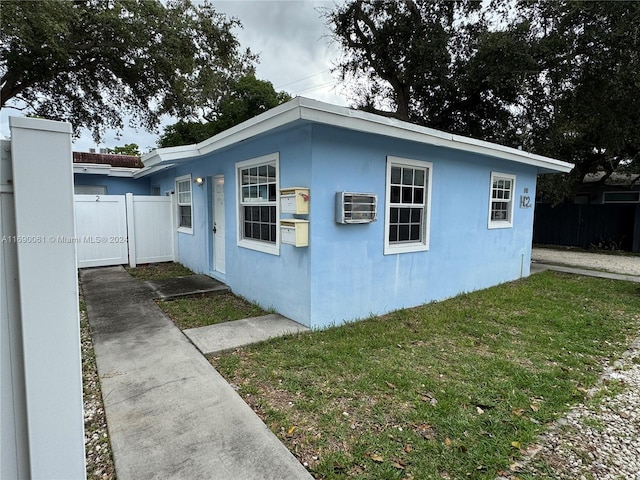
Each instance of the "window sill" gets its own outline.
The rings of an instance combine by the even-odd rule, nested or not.
[[[193,235],[193,228],[182,227],[178,227],[177,232],[180,233],[188,234]]]
[[[504,221],[493,221],[488,224],[488,229],[505,229],[514,227],[512,222]]]
[[[253,241],[244,239],[237,241],[237,245],[240,247],[249,249],[269,254],[278,256],[280,253],[278,244],[269,244],[262,242]]]
[[[422,243],[417,244],[414,243],[410,244],[403,244],[393,245],[385,244],[384,249],[384,255],[390,255],[404,253],[408,253],[428,251],[430,247],[426,244]]]

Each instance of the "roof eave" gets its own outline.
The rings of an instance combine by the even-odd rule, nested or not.
[[[137,172],[142,170],[138,168],[120,167],[115,167],[105,164],[77,163],[73,163],[73,170],[74,174],[80,174],[101,175],[117,177],[133,178]]]
[[[391,136],[420,143],[466,151],[473,153],[500,158],[537,167],[540,173],[551,172],[569,173],[572,169],[574,164],[534,154],[517,149],[458,135],[450,134],[433,129],[398,120],[391,117],[385,117],[347,108],[327,105],[316,101],[306,99],[301,108],[301,118],[315,122],[333,125],[359,131]],[[342,121],[335,122],[337,114]],[[467,148],[459,148],[463,144]]]
[[[134,178],[141,178],[170,168],[174,167],[174,163],[160,163],[153,166],[140,169],[134,174]]]
[[[508,160],[537,167],[539,173],[552,172],[569,172],[573,168],[573,164],[484,141],[447,133],[395,119],[366,112],[333,105],[302,97],[298,97],[290,101],[218,134],[198,144],[178,147],[161,148],[144,155],[142,160],[146,167],[169,163],[180,163],[219,150],[300,119],[362,132],[384,135],[425,144],[455,149]]]
[[[299,97],[291,101],[281,105],[215,135],[197,144],[174,147],[159,148],[142,156],[142,161],[146,167],[152,167],[161,163],[186,161],[226,147],[286,124],[300,118],[299,104],[303,97]]]

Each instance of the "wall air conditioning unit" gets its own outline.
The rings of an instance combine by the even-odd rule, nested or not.
[[[336,192],[335,207],[335,221],[340,224],[357,224],[370,223],[377,220],[377,195],[372,193],[340,192]]]

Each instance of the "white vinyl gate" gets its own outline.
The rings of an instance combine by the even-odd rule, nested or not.
[[[133,266],[137,264],[174,261],[174,226],[172,197],[142,196],[127,195],[75,195],[76,238],[70,240],[77,242],[77,252],[78,268],[127,264]]]

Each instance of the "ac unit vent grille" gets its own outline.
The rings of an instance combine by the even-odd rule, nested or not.
[[[344,192],[336,192],[336,222],[342,224],[360,224],[373,222],[377,220],[377,195],[370,193]]]

